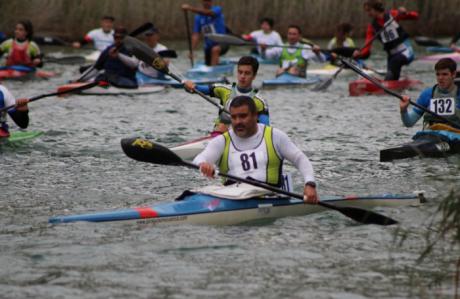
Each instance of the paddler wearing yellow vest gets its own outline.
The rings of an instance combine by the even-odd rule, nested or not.
[[[460,133],[460,87],[455,81],[457,66],[456,62],[450,58],[442,58],[435,65],[436,78],[437,84],[432,87],[425,89],[420,95],[416,102],[420,105],[439,115],[459,124],[459,128],[454,128],[442,123],[442,120],[422,111],[415,106],[410,112],[408,108],[410,96],[403,96],[403,100],[400,101],[400,111],[403,124],[407,127],[412,127],[423,115],[424,128],[436,130],[448,130]]]
[[[304,182],[304,200],[308,203],[317,203],[319,199],[317,194],[313,168],[308,158],[291,140],[284,132],[257,122],[258,114],[254,100],[247,96],[237,96],[230,105],[231,123],[231,129],[224,134],[216,137],[208,144],[204,151],[195,158],[193,163],[200,166],[201,173],[208,177],[213,177],[215,173],[215,165],[219,165],[219,172],[246,178],[248,177],[266,183],[277,186],[282,186],[282,167],[284,159],[290,161],[301,172]]]
[[[292,75],[302,77],[306,77],[307,65],[309,60],[312,59],[321,62],[325,62],[327,58],[324,54],[322,54],[319,46],[315,45],[311,47],[300,43],[302,37],[302,33],[300,27],[296,25],[291,25],[288,27],[287,38],[288,43],[286,45],[293,47],[291,48],[275,48],[277,47],[270,48],[265,51],[265,55],[268,57],[279,57],[279,67],[276,73],[278,75],[286,72]]]

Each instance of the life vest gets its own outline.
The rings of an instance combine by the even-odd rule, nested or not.
[[[2,111],[4,112],[0,112],[0,138],[7,137],[9,137],[9,129],[8,125],[6,121],[7,113],[6,111]],[[5,103],[5,98],[3,92],[0,91],[0,108],[4,108],[6,106]]]
[[[401,26],[400,26],[389,12],[385,12],[384,17],[384,26],[382,26],[378,23],[376,19],[373,20],[372,25],[375,32],[380,31],[385,25],[390,24],[379,34],[378,38],[382,43],[385,51],[391,54],[395,54],[394,50],[401,46],[403,43],[409,36]],[[402,51],[406,49],[401,49]]]
[[[222,173],[229,174],[245,178],[250,177],[259,181],[265,182],[272,185],[279,186],[282,184],[282,167],[283,161],[276,152],[273,142],[273,129],[269,126],[264,126],[263,138],[259,144],[255,148],[243,151],[235,147],[229,132],[224,133],[225,143],[224,151],[219,163],[219,171]]]
[[[433,112],[449,120],[460,124],[460,89],[459,85],[455,84],[455,88],[451,92],[447,93],[441,93],[439,89],[437,84],[432,87],[432,93],[428,109]],[[428,113],[424,113],[424,127],[431,125],[434,123],[444,123],[444,121]]]
[[[6,62],[6,66],[19,65],[33,66],[31,56],[30,58],[29,51],[29,41],[25,41],[25,42],[21,44],[16,42],[17,41],[13,39],[11,49],[8,55],[8,57]]]
[[[288,53],[287,48],[283,48],[280,58],[280,67],[294,66],[295,65],[299,70],[300,74],[298,74],[302,77],[306,77],[307,62],[302,56],[302,50],[301,48],[297,49],[294,53]]]

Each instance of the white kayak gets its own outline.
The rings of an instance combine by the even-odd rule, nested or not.
[[[213,132],[213,133],[207,136],[187,142],[183,143],[169,149],[172,151],[182,159],[187,160],[193,160],[198,154],[202,152],[208,143],[215,137],[220,135],[220,133]]]
[[[96,50],[95,50],[89,54],[85,55],[84,56],[85,60],[88,62],[96,62],[99,57],[101,53],[100,51]]]
[[[327,64],[320,68],[308,69],[307,72],[308,75],[311,75],[323,77],[330,77],[334,75],[339,68],[339,67],[336,66],[331,64]],[[341,75],[349,76],[350,75],[355,75],[356,73],[350,69],[345,69],[341,70]],[[363,68],[363,72],[369,75],[373,76],[378,75],[375,71]],[[378,74],[385,73],[385,70],[377,70]]]
[[[97,86],[78,92],[78,94],[85,95],[132,95],[149,94],[161,92],[165,89],[165,86],[153,85],[143,85],[136,88],[121,88],[111,85],[106,87],[104,86]],[[63,85],[58,87],[58,92],[62,92],[71,89],[77,88],[84,85],[88,84],[88,82],[77,82],[75,83],[71,83]]]

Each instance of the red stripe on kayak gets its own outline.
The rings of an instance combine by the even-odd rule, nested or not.
[[[344,199],[347,200],[356,200],[358,197],[355,195],[348,195],[350,196],[345,196]]]
[[[142,207],[138,208],[135,208],[136,211],[139,212],[140,218],[154,218],[158,216],[158,214],[156,211],[149,207]]]

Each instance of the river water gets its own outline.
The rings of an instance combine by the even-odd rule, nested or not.
[[[399,116],[398,100],[388,96],[348,97],[347,83],[356,77],[339,76],[326,93],[315,93],[305,89],[283,89],[262,91],[269,103],[272,125],[285,131],[310,158],[315,170],[320,194],[353,194],[410,193],[415,190],[425,190],[428,203],[418,207],[382,208],[377,211],[401,221],[399,226],[387,227],[358,224],[335,212],[325,212],[306,217],[287,217],[266,225],[217,227],[188,225],[176,226],[141,227],[124,225],[81,223],[51,226],[46,222],[51,216],[139,206],[172,200],[185,190],[211,183],[192,170],[140,163],[126,157],[120,147],[120,139],[142,134],[168,145],[204,136],[211,128],[217,109],[195,95],[172,89],[152,95],[107,97],[83,96],[44,99],[30,105],[30,130],[43,130],[43,136],[20,146],[0,148],[1,177],[0,184],[0,298],[408,298],[451,298],[454,291],[453,282],[455,251],[441,250],[439,256],[415,263],[425,245],[424,235],[439,203],[452,187],[459,185],[460,158],[411,159],[388,163],[379,163],[379,150],[406,142],[419,128],[403,129]],[[47,69],[57,71],[59,76],[46,81],[4,82],[17,98],[52,92],[59,85],[78,77],[76,66],[48,65]],[[413,63],[405,72],[431,86],[435,79],[430,65]],[[256,84],[273,76],[274,66],[262,65]],[[175,63],[177,70],[186,70],[188,62],[184,49]],[[383,53],[379,52],[370,60],[374,67],[384,67]],[[401,246],[395,243],[395,235],[404,230],[408,234]],[[298,191],[301,187],[300,176],[290,167]],[[244,49],[231,49],[229,57],[244,54]],[[420,90],[409,91],[415,98]],[[49,47],[47,52],[64,50]],[[185,45],[177,43],[176,48],[185,49]]]

